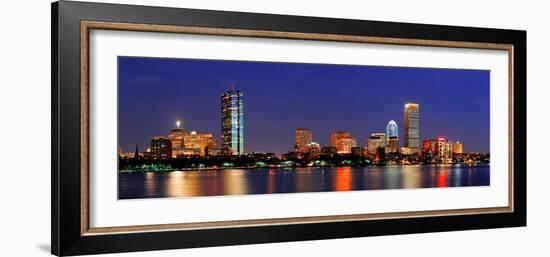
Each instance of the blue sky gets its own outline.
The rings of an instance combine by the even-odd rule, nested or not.
[[[400,145],[403,145],[403,105],[409,101],[420,104],[420,133],[422,139],[441,137],[463,142],[465,152],[489,152],[489,70],[469,70],[367,66],[260,62],[128,57],[119,57],[119,146],[126,151],[133,151],[137,143],[141,149],[146,148],[153,136],[166,135],[175,125],[176,118],[182,120],[184,129],[213,134],[220,142],[220,95],[232,85],[244,93],[244,126],[245,152],[256,151],[282,153],[293,149],[294,129],[299,127],[312,128],[314,140],[323,146],[328,144],[330,131],[341,130],[350,131],[357,138],[359,146],[363,146],[370,133],[385,131],[386,124],[391,120],[395,120],[399,128]]]

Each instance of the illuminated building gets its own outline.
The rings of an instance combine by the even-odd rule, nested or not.
[[[151,140],[150,146],[151,150],[151,158],[156,159],[163,160],[167,160],[171,158],[172,156],[172,149],[171,142],[168,138],[164,137],[156,137]],[[137,148],[136,146],[136,150],[137,152]]]
[[[398,127],[395,121],[394,120],[390,120],[386,127],[386,138],[388,139],[391,137],[398,137]]]
[[[442,163],[452,163],[453,149],[453,143],[445,138],[434,139],[424,140],[422,149],[423,153],[427,156],[429,162]]]
[[[453,153],[456,154],[462,154],[463,152],[463,144],[457,141],[453,145]]]
[[[118,147],[120,148],[117,148],[117,153],[119,158],[123,158],[125,157],[125,153],[123,152],[122,148]]]
[[[181,121],[180,123],[179,119],[177,122],[176,120],[176,128],[173,129],[169,131],[168,138],[171,142],[172,148],[172,156],[174,159],[178,155],[182,154],[182,149],[185,148],[184,143],[184,137],[187,133],[184,129],[180,128]]]
[[[411,155],[415,153],[418,153],[418,149],[415,149],[407,147],[401,147],[400,149],[400,153],[404,155]]]
[[[311,142],[306,146],[307,148],[307,152],[314,156],[318,156],[321,151],[321,149],[320,144],[319,144],[315,142]]]
[[[376,148],[374,156],[374,163],[375,163],[379,164],[384,163],[385,159],[385,151],[383,147],[380,147]]]
[[[142,154],[143,158],[148,160],[151,159],[152,159],[152,155],[151,148],[149,147],[145,150],[147,151],[142,152]]]
[[[390,120],[387,125],[386,128],[386,147],[385,152],[388,153],[397,153],[399,148],[398,137],[398,127],[395,121],[394,120]]]
[[[331,132],[330,137],[330,146],[334,147],[337,149],[337,153],[340,154],[347,154],[351,153],[351,151],[352,147],[356,147],[357,143],[356,138],[352,136],[350,132],[344,131],[339,131],[335,132]]]
[[[386,146],[386,134],[384,133],[374,133],[368,138],[367,143],[367,152],[372,155],[376,154],[378,148],[385,148]]]
[[[183,156],[196,155],[200,155],[200,150],[197,148],[178,148],[172,150],[172,157],[175,158]]]
[[[308,149],[310,143],[311,145],[313,139],[312,132],[310,129],[304,128],[299,128],[295,130],[295,151],[299,153],[303,153],[308,152]]]
[[[398,141],[398,137],[396,136],[392,136],[388,138],[387,137],[387,142],[385,150],[386,153],[397,153],[399,148]]]
[[[195,131],[192,131],[188,134],[184,135],[184,139],[183,140],[185,149],[191,149],[195,151],[193,152],[199,155],[204,156],[206,152],[205,149],[215,149],[217,144],[216,140],[213,138],[212,134],[202,134]]]
[[[430,151],[431,147],[431,143],[430,140],[426,140],[428,139],[424,140],[423,141],[422,151],[424,152],[426,152]]]
[[[243,121],[243,107],[242,92],[233,90],[231,90],[222,94],[221,99],[221,120],[222,126],[221,130],[222,134],[222,154],[239,155],[244,153]]]
[[[420,147],[420,138],[419,121],[420,117],[419,110],[419,105],[415,103],[407,103],[404,107],[404,147],[409,148],[414,152],[418,151]]]

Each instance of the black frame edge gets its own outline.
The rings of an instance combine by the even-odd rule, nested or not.
[[[59,185],[58,180],[59,179],[58,170],[59,163],[58,158],[58,120],[58,60],[59,62],[58,53],[58,26],[59,22],[58,17],[58,2],[51,3],[51,87],[51,159],[51,211],[51,253],[55,255],[59,255],[59,234],[58,219],[59,215],[58,206]]]
[[[527,135],[527,31],[517,31],[514,34],[514,59],[513,57],[514,75],[513,81],[514,87],[514,110],[513,114],[514,126],[514,180],[514,207],[518,217],[521,222],[520,226],[527,226]]]

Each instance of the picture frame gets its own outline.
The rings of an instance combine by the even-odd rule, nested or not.
[[[526,226],[526,31],[340,19],[156,7],[62,1],[52,4],[52,188],[51,228],[52,254],[59,256],[231,245],[357,237]],[[357,214],[180,223],[174,224],[161,221],[145,225],[101,227],[90,227],[90,131],[94,128],[90,124],[90,59],[89,38],[91,30],[127,31],[153,33],[239,37],[250,39],[286,39],[310,42],[348,42],[380,45],[421,46],[466,49],[495,49],[507,51],[508,83],[508,119],[508,207],[497,207]]]

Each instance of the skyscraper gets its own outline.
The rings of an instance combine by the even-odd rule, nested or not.
[[[398,137],[398,127],[395,121],[394,120],[390,120],[387,125],[386,128],[386,138],[388,139],[391,137]]]
[[[397,152],[399,148],[398,137],[398,127],[395,121],[394,120],[390,120],[386,127],[386,149],[385,149],[387,153],[395,153]]]
[[[306,128],[297,128],[295,131],[295,151],[300,153],[304,153],[308,151],[309,147],[309,144],[311,144],[313,139],[311,130]]]
[[[419,112],[419,105],[415,103],[407,103],[404,107],[404,148],[410,148],[413,152],[417,152],[420,147],[420,142],[419,121],[420,117]]]
[[[342,154],[347,154],[351,153],[352,148],[357,146],[357,142],[355,137],[352,136],[350,132],[344,131],[338,131],[336,132],[331,132],[330,137],[330,146],[335,147],[337,151],[337,153]]]
[[[222,145],[222,154],[239,155],[244,153],[243,121],[243,111],[242,92],[232,89],[222,94],[221,101]]]

